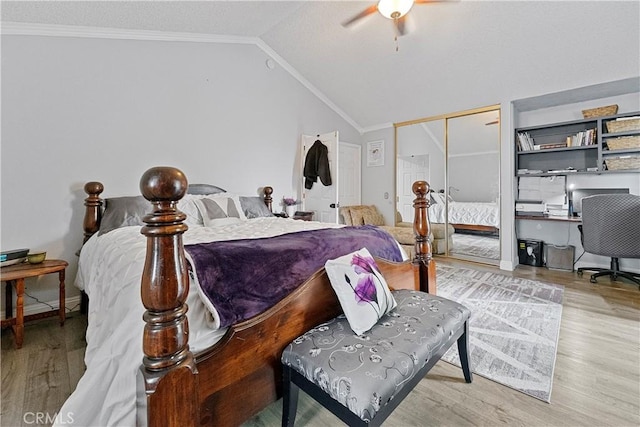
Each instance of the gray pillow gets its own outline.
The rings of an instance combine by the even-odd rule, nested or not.
[[[105,234],[115,229],[127,226],[144,225],[142,218],[147,214],[152,212],[152,204],[142,196],[132,196],[126,197],[109,198],[105,199],[105,208],[101,222],[99,231],[99,235]]]
[[[268,208],[261,197],[257,196],[248,197],[244,196],[240,196],[240,201],[241,207],[245,215],[249,219],[263,217],[270,217],[275,215],[271,212]]]
[[[206,184],[189,184],[187,192],[188,194],[197,195],[204,195],[213,194],[224,193],[227,191],[217,186]]]

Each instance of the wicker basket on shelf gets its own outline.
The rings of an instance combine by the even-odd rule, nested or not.
[[[623,156],[619,157],[609,157],[605,159],[605,163],[608,170],[627,170],[640,169],[640,156]]]
[[[640,148],[640,135],[631,136],[606,139],[606,143],[610,151],[611,150],[618,150],[629,149]]]
[[[640,130],[640,118],[629,118],[631,119],[619,120],[613,120],[606,122],[607,129],[609,133],[621,132],[626,131]]]
[[[608,106],[604,106],[590,109],[582,110],[583,117],[586,119],[590,118],[594,118],[615,115],[618,110],[618,105],[610,105]]]

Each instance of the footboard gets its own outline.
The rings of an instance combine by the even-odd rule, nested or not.
[[[275,306],[260,315],[231,327],[220,342],[195,356],[189,350],[185,298],[189,287],[182,237],[187,228],[183,223],[186,216],[177,210],[177,202],[186,193],[187,181],[183,173],[174,168],[158,167],[145,172],[140,183],[141,193],[152,203],[153,211],[144,218],[143,234],[147,236],[147,254],[142,280],[142,298],[146,311],[144,318],[146,323],[143,340],[144,360],[141,368],[146,385],[148,424],[152,426],[239,425],[279,397],[281,388],[280,353],[288,343],[312,327],[337,315],[341,309],[323,268],[317,272],[302,285]],[[391,287],[417,289],[435,293],[435,271],[431,258],[428,216],[428,184],[424,181],[413,184],[415,213],[416,255],[413,262],[395,263],[378,260],[380,268]]]

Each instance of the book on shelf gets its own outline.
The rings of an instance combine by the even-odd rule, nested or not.
[[[518,175],[535,174],[540,174],[544,172],[541,170],[532,170],[528,169],[524,168],[526,169],[518,169],[517,172]]]
[[[587,129],[588,130],[578,132],[575,135],[567,136],[566,143],[566,147],[573,147],[593,145],[597,143],[597,128]]]
[[[577,169],[570,167],[569,168],[563,169],[548,170],[547,173],[566,173],[577,172]]]
[[[517,138],[518,150],[521,151],[530,151],[534,149],[534,141],[533,139],[528,132],[518,132],[517,134]]]
[[[533,151],[538,151],[542,150],[560,148],[565,148],[567,147],[566,143],[548,143],[546,144],[534,145],[533,149],[535,150]]]

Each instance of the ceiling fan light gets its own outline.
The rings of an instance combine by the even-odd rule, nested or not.
[[[405,15],[411,8],[413,6],[414,0],[380,0],[377,7],[380,14],[389,19],[397,19]]]

